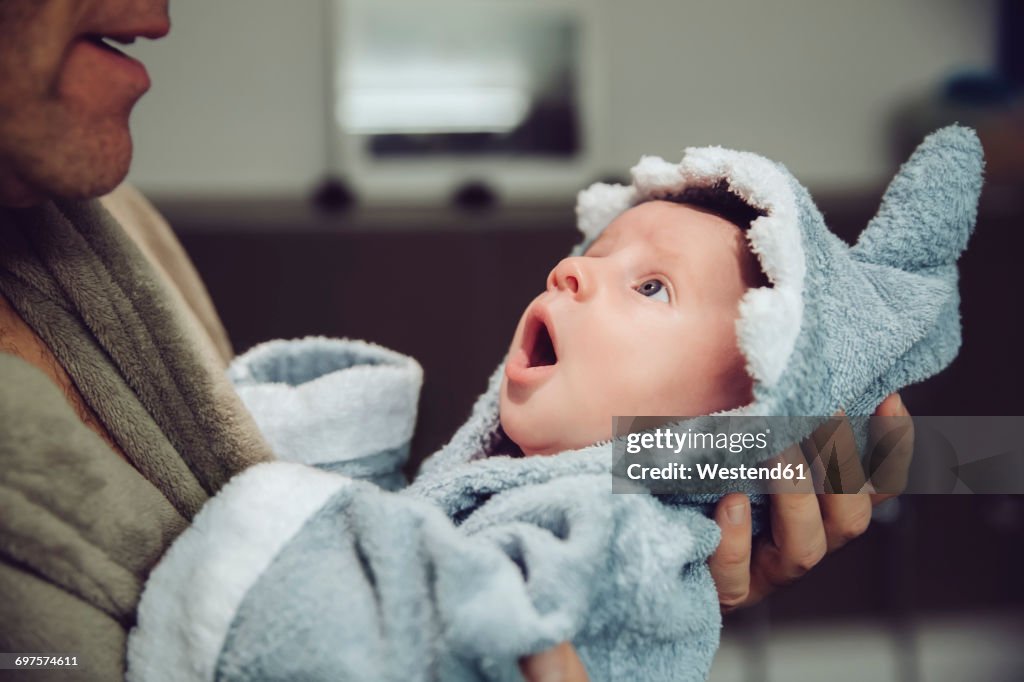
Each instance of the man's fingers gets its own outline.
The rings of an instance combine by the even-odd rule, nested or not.
[[[771,499],[771,525],[772,543],[760,544],[754,554],[752,572],[760,573],[768,583],[775,586],[786,584],[803,575],[817,564],[824,556],[827,550],[827,541],[818,498],[814,493],[792,493],[775,495]]]
[[[827,552],[831,552],[864,533],[870,524],[872,513],[872,499],[868,494],[822,494],[819,499],[827,543]]]
[[[750,587],[751,545],[752,541],[751,522],[751,510],[749,498],[740,492],[726,495],[718,504],[715,513],[715,519],[721,529],[721,542],[709,561],[709,567],[717,589],[722,610],[727,612],[745,604],[748,598]]]
[[[519,665],[522,674],[528,682],[587,682],[588,678],[586,671],[580,659],[573,646],[568,641],[547,650],[521,659]]]
[[[832,552],[865,532],[871,519],[871,498],[865,494],[856,494],[864,488],[865,478],[860,456],[851,426],[845,415],[839,414],[824,424],[802,443],[803,450],[808,459],[816,462],[822,475],[819,502],[826,540],[826,552]]]
[[[777,587],[791,582],[802,575],[819,562],[826,552],[827,545],[821,512],[811,476],[807,474],[808,466],[800,446],[789,446],[776,460],[795,468],[802,463],[806,478],[769,482],[773,493],[770,498],[771,539],[764,538],[755,545],[752,551],[749,602],[756,601]]]
[[[905,484],[913,449],[913,427],[909,414],[896,393],[884,401],[875,412],[876,417],[899,417],[897,430],[891,424],[880,435],[872,423],[872,454],[881,453],[865,475],[852,429],[845,418],[830,420],[799,446],[792,446],[778,456],[774,462],[806,474],[805,480],[771,481],[771,537],[762,537],[752,548],[750,538],[749,501],[738,493],[722,499],[716,509],[716,520],[722,529],[722,542],[709,562],[724,611],[754,603],[778,587],[799,578],[820,562],[826,554],[863,533],[870,522],[872,504],[898,493]],[[829,494],[817,495],[810,472],[821,481],[821,489]],[[883,494],[867,495],[859,491],[872,491],[873,482]],[[728,512],[731,507],[739,522],[731,521]],[[877,478],[884,470],[885,478]]]
[[[880,492],[871,495],[872,503],[877,504],[902,492],[906,485],[913,454],[914,434],[913,421],[898,393],[893,393],[880,404],[874,414],[869,442],[870,454],[866,464],[872,489]]]

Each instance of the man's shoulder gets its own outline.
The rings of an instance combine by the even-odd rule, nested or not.
[[[99,202],[150,261],[171,275],[182,267],[182,262],[188,262],[187,256],[166,220],[138,189],[126,183],[119,186],[112,192],[99,198]]]
[[[139,190],[129,183],[123,183],[109,193],[99,198],[100,204],[120,223],[123,228],[135,241],[150,244],[158,244],[173,237],[173,232],[167,222],[155,207]]]

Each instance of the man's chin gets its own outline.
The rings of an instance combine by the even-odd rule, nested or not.
[[[95,198],[108,194],[124,181],[129,172],[133,153],[132,139],[126,125],[106,136],[104,142],[91,148],[86,148],[71,172],[67,174],[66,181],[57,196],[64,199],[82,200]]]
[[[50,200],[86,200],[101,197],[112,191],[127,178],[132,156],[131,138],[126,136],[115,144],[98,146],[90,144],[64,156],[58,163],[35,168],[20,178],[16,177],[7,182],[0,176],[0,203],[10,206],[31,206]]]

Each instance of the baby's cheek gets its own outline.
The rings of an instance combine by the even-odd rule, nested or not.
[[[507,379],[502,384],[499,394],[499,420],[504,430],[508,431],[509,427],[515,427],[516,423],[517,412],[522,410],[522,406],[518,405],[509,398],[508,392]]]

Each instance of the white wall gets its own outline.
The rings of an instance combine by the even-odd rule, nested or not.
[[[606,74],[606,115],[609,128],[597,153],[605,171],[622,173],[645,152],[676,158],[684,145],[719,144],[757,151],[786,163],[805,183],[815,187],[876,184],[891,170],[885,143],[885,124],[894,107],[920,94],[954,69],[988,67],[992,50],[994,0],[589,0],[603,27],[600,72]],[[170,0],[174,29],[166,40],[132,49],[148,66],[155,85],[134,113],[136,156],[131,179],[149,193],[168,195],[305,194],[326,167],[324,0]]]
[[[154,85],[136,108],[132,121],[136,152],[130,179],[146,191],[162,194],[195,194],[306,193],[325,168],[324,47],[321,0],[170,0],[172,30],[168,38],[128,49],[146,64]]]
[[[784,162],[806,185],[871,184],[889,170],[884,127],[894,107],[917,95],[959,66],[987,67],[991,60],[993,2],[973,0],[720,0],[716,2],[607,2],[606,25],[610,27],[611,135],[610,160],[626,166],[642,151],[675,157],[683,146],[713,144],[755,151]]]

